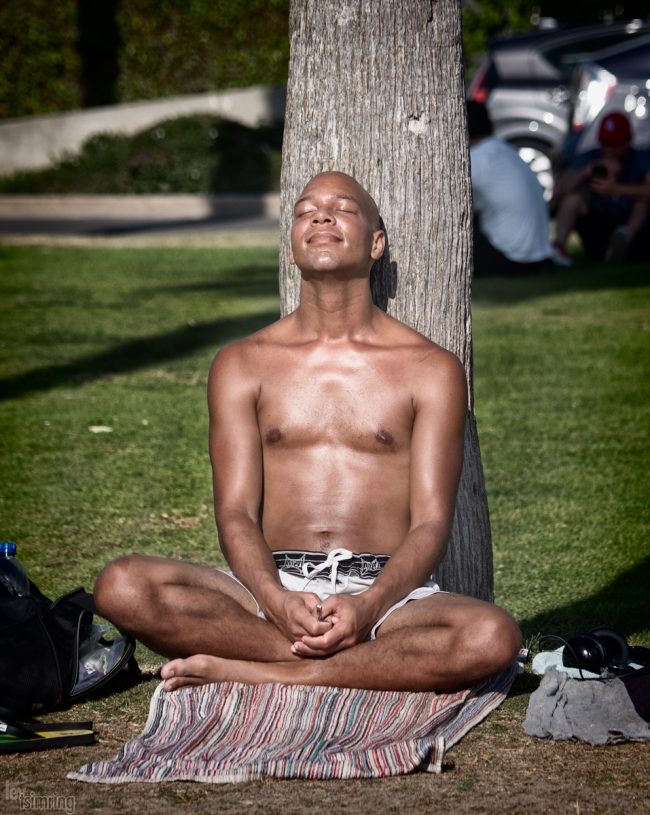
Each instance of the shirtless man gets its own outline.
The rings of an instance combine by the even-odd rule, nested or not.
[[[100,613],[156,651],[173,659],[161,669],[166,690],[216,681],[267,682],[414,691],[463,689],[511,664],[521,644],[519,628],[504,610],[473,598],[440,592],[429,578],[445,554],[460,476],[467,405],[465,372],[456,357],[373,306],[368,280],[372,265],[383,253],[385,239],[374,200],[354,179],[341,173],[323,173],[310,180],[296,204],[291,235],[292,259],[301,272],[301,298],[298,310],[250,337],[221,349],[209,376],[210,441],[216,517],[221,548],[234,576],[208,567],[159,557],[125,556],[108,565],[98,579],[94,593]]]

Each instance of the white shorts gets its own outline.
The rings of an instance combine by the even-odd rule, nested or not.
[[[369,588],[389,560],[389,555],[367,553],[355,554],[348,550],[340,548],[327,553],[296,550],[282,550],[273,552],[282,586],[291,591],[308,591],[317,594],[322,601],[334,594],[344,594],[353,595],[361,593]],[[424,585],[415,589],[388,609],[372,627],[367,638],[373,640],[379,627],[392,613],[409,602],[427,597],[442,591],[435,581],[428,580]],[[234,574],[230,572],[226,573],[248,591],[257,606],[257,616],[266,619],[255,598]]]

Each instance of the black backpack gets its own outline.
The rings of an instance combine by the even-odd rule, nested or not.
[[[110,626],[93,625],[94,608],[93,595],[79,588],[51,601],[30,580],[30,595],[13,596],[0,585],[0,714],[15,717],[30,715],[35,712],[62,708],[109,685],[126,669],[135,678],[140,672],[134,657],[135,639],[119,633],[113,638],[108,637]],[[90,671],[88,667],[98,653],[101,659]],[[89,651],[87,667],[83,667],[80,660]]]

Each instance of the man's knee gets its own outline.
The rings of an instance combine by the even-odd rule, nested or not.
[[[146,580],[147,570],[146,566],[147,558],[143,556],[133,554],[121,557],[108,563],[99,575],[94,586],[94,596],[95,604],[99,613],[106,618],[114,622],[119,622],[133,614],[137,613],[137,609],[142,606],[143,587]]]
[[[519,627],[515,620],[504,610],[496,606],[492,606],[489,612],[481,616],[474,641],[479,652],[486,661],[486,668],[493,674],[506,668],[515,660],[522,645],[522,635]]]

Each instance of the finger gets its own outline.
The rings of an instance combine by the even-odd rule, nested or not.
[[[330,619],[326,619],[319,622],[315,617],[310,617],[308,621],[305,624],[304,629],[296,639],[301,639],[305,636],[317,637],[321,637],[331,631],[333,625]]]
[[[333,647],[327,648],[312,648],[306,645],[302,640],[298,640],[292,645],[291,650],[294,655],[302,658],[306,657],[317,658],[321,658],[334,653],[339,649]]]
[[[300,599],[304,605],[309,611],[312,614],[316,606],[322,602],[319,596],[312,592],[297,592],[296,595],[300,597]]]
[[[324,620],[319,622],[316,617],[308,613],[295,615],[291,628],[293,640],[300,640],[304,635],[313,636],[321,636],[331,630],[332,624],[330,620]]]
[[[340,606],[340,601],[336,596],[332,595],[321,602],[322,608],[322,615],[323,619],[328,617],[335,613],[336,609]]]
[[[311,596],[306,604],[309,609],[311,615],[319,622],[324,621],[329,616],[326,607],[325,602],[320,598],[315,595]]]
[[[316,653],[329,653],[340,650],[349,639],[347,632],[339,631],[333,629],[323,635],[315,637],[309,636],[303,636],[296,644]],[[301,653],[302,650],[299,646],[298,653]]]
[[[293,654],[300,657],[305,657],[322,658],[331,655],[351,646],[353,643],[347,640],[323,641],[323,638],[303,638],[293,644],[291,649]]]

